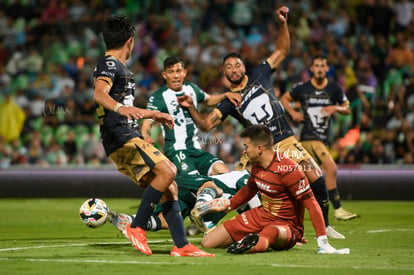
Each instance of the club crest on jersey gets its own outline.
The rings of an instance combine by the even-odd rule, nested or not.
[[[296,195],[302,194],[303,193],[309,189],[310,187],[310,185],[306,184],[305,180],[303,179],[301,179],[298,184],[298,190],[296,191]]]
[[[185,171],[190,167],[184,162],[181,162],[181,168],[184,172]]]

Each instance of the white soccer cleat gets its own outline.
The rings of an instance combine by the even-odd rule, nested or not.
[[[345,236],[335,230],[332,226],[328,226],[327,228],[326,226],[326,233],[329,238],[336,239],[345,239]]]
[[[113,211],[109,211],[108,214],[108,218],[107,216],[108,221],[114,225],[117,229],[119,231],[127,238],[129,239],[129,238],[126,232],[126,227],[132,223],[133,217],[133,216],[126,214],[120,213]]]
[[[196,204],[192,211],[191,212],[196,216],[202,216],[210,212],[218,212],[226,210],[230,205],[230,200],[226,198],[218,198],[213,200]]]
[[[328,250],[321,248],[318,249],[318,254],[336,254],[341,255],[350,254],[350,250],[349,248],[337,249],[332,250]]]
[[[317,253],[320,254],[342,254],[340,255],[346,254],[350,254],[350,248],[336,249],[330,245],[328,239],[326,235],[323,236],[319,236],[317,239],[318,249]]]

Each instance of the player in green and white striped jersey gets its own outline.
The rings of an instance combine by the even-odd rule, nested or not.
[[[196,105],[201,103],[207,106],[213,106],[226,98],[230,100],[233,104],[238,105],[241,99],[240,95],[229,92],[217,95],[209,95],[192,82],[184,82],[187,72],[184,61],[178,57],[169,57],[164,60],[164,70],[161,75],[166,81],[166,85],[154,92],[150,97],[147,104],[148,109],[170,114],[174,120],[174,127],[171,129],[162,126],[162,131],[164,138],[164,154],[177,166],[177,175],[202,175],[209,176],[229,172],[230,170],[224,162],[217,157],[202,149],[198,129],[187,109],[182,107],[178,102],[178,98],[185,95],[191,97]],[[197,195],[197,203],[201,203],[219,197],[223,194],[223,190],[216,185],[213,181],[193,181],[194,189],[198,190]],[[150,143],[154,143],[149,133],[154,120],[144,120],[142,127],[143,138]]]
[[[209,95],[192,82],[184,82],[187,72],[185,65],[183,60],[177,57],[167,57],[164,62],[164,70],[161,74],[166,81],[166,85],[154,92],[150,97],[147,104],[147,109],[154,110],[169,114],[173,117],[175,125],[172,130],[162,126],[162,131],[164,138],[164,152],[169,159],[177,166],[178,173],[207,175],[208,176],[228,172],[229,168],[220,159],[206,151],[202,150],[201,141],[198,129],[187,109],[180,106],[178,102],[178,97],[185,95],[189,95],[197,106],[200,102],[207,106],[214,106],[227,97],[235,106],[239,104],[240,97],[230,92],[218,95]],[[145,140],[153,144],[153,140],[150,136],[150,131],[153,121],[151,120],[145,120],[142,126],[142,133]]]

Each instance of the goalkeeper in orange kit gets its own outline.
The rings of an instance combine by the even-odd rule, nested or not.
[[[325,225],[321,210],[313,194],[306,176],[299,166],[294,161],[279,154],[273,147],[273,139],[270,131],[265,125],[254,125],[245,129],[241,134],[244,146],[244,152],[252,164],[251,175],[246,185],[237,192],[231,199],[221,198],[202,204],[196,208],[200,216],[213,211],[229,211],[238,207],[254,196],[259,192],[261,199],[262,205],[238,215],[234,218],[226,221],[205,235],[202,241],[202,246],[210,248],[227,248],[228,252],[237,254],[247,252],[263,252],[269,249],[280,250],[286,250],[291,248],[298,242],[302,241],[304,230],[304,208],[308,210],[317,237],[318,253],[323,254],[349,254],[349,249],[336,249],[330,245],[327,238]]]

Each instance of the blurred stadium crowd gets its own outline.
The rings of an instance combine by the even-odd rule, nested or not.
[[[95,121],[92,74],[95,65],[105,50],[100,34],[100,29],[105,16],[111,13],[125,14],[135,21],[137,30],[135,48],[128,64],[135,74],[137,86],[136,105],[144,108],[149,94],[164,83],[160,73],[164,57],[178,55],[187,60],[188,78],[209,93],[218,93],[224,90],[220,68],[223,56],[230,51],[237,51],[245,58],[247,66],[261,62],[274,48],[274,42],[278,32],[274,14],[275,8],[285,4],[290,8],[289,23],[292,42],[290,55],[274,75],[274,93],[282,94],[290,89],[294,83],[309,80],[310,57],[318,52],[326,54],[331,66],[329,77],[341,84],[351,102],[352,116],[335,116],[330,149],[338,164],[412,164],[414,153],[414,27],[413,20],[414,2],[406,0],[295,1],[253,0],[68,0],[1,0],[0,8],[0,170],[15,165],[65,166],[76,165],[100,165],[109,164],[99,140],[99,129]],[[237,138],[240,129],[237,122],[229,120],[217,129],[201,136],[204,147],[230,164],[237,160],[241,151]],[[293,125],[297,131],[301,125]],[[154,135],[159,135],[155,128]]]

